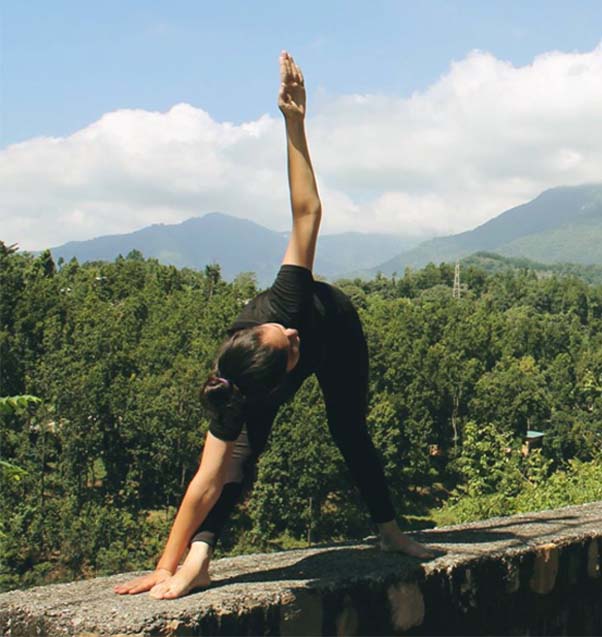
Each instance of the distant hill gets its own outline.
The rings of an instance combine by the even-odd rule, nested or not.
[[[506,257],[495,253],[479,251],[461,259],[461,268],[474,267],[493,274],[501,271],[529,269],[535,271],[539,277],[558,275],[575,276],[589,283],[598,285],[602,284],[602,264],[580,264],[560,262],[551,264],[534,261],[523,257]]]
[[[54,259],[62,258],[67,261],[76,256],[79,262],[101,260],[112,261],[120,254],[125,256],[132,250],[138,250],[146,257],[157,258],[160,262],[177,266],[201,269],[210,263],[219,263],[225,279],[232,280],[239,272],[250,271],[255,272],[260,286],[270,285],[276,273],[285,251],[289,233],[274,231],[251,221],[214,211],[201,217],[192,218],[178,224],[155,224],[127,234],[102,236],[91,240],[71,242],[51,249]],[[319,239],[315,267],[316,274],[328,278],[336,277],[340,272],[368,268],[416,244],[415,240],[381,234],[344,233],[331,235],[321,235]]]
[[[602,184],[589,184],[580,186],[554,188],[544,192],[532,201],[506,211],[472,230],[455,235],[430,239],[368,270],[364,275],[370,278],[379,271],[389,276],[394,272],[402,274],[405,267],[420,268],[430,262],[438,263],[452,261],[478,251],[493,251],[499,254],[533,259],[544,263],[567,262],[582,264],[602,264]]]
[[[539,262],[522,257],[506,257],[493,252],[483,251],[479,251],[461,259],[461,268],[474,267],[492,274],[504,271],[513,270],[526,269],[544,272],[553,272],[558,265],[547,264]],[[453,263],[453,261],[447,263]]]

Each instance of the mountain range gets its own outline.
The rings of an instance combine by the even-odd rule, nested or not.
[[[560,187],[547,190],[531,201],[508,210],[471,230],[449,236],[430,239],[360,274],[364,276],[373,276],[379,271],[387,275],[397,272],[401,274],[406,267],[419,268],[430,262],[438,263],[454,261],[478,251],[487,251],[513,257],[523,257],[544,263],[565,262],[584,264],[602,263],[602,184],[587,184],[578,186]]]
[[[380,271],[386,275],[403,272],[406,267],[419,268],[430,262],[437,263],[455,261],[482,250],[510,257],[522,257],[543,263],[568,262],[579,264],[602,264],[602,184],[586,184],[578,186],[557,187],[545,191],[531,201],[508,210],[471,230],[449,236],[432,238],[421,242],[404,237],[379,234],[346,233],[320,236],[314,269],[317,275],[330,279],[358,276],[369,279]],[[85,241],[70,242],[52,249],[53,257],[68,260],[75,256],[79,261],[112,260],[135,249],[162,262],[182,267],[201,268],[210,263],[220,263],[223,277],[230,280],[241,272],[255,271],[258,284],[264,286],[272,282],[284,253],[289,233],[273,231],[252,221],[217,212],[213,212],[174,225],[160,224],[149,226],[128,234],[104,236]]]
[[[175,224],[155,224],[127,234],[103,236],[89,240],[69,242],[51,249],[54,260],[61,258],[67,261],[74,257],[81,261],[111,261],[120,255],[126,256],[131,250],[138,250],[147,258],[156,258],[162,263],[199,269],[210,263],[220,263],[222,276],[229,281],[241,272],[255,272],[259,286],[269,285],[275,276],[285,251],[290,233],[271,230],[252,221],[217,212],[213,212]],[[367,269],[415,245],[418,241],[397,236],[348,232],[340,234],[320,235],[314,270],[320,276],[330,278],[355,269]]]

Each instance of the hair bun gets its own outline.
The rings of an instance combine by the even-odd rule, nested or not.
[[[201,399],[210,414],[211,419],[209,431],[222,440],[232,441],[236,439],[240,433],[244,420],[247,401],[245,396],[233,382],[225,378],[213,374],[206,380],[201,392]]]
[[[207,380],[203,386],[201,396],[206,405],[213,411],[221,411],[236,398],[236,402],[245,402],[244,397],[237,386],[231,381],[223,377],[213,374]]]

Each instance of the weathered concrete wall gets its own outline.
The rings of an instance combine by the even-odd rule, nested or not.
[[[398,554],[382,553],[372,544],[329,546],[271,554],[257,554],[219,560],[212,565],[212,587],[178,600],[152,600],[147,594],[121,597],[112,592],[113,585],[131,578],[133,573],[61,585],[42,587],[0,595],[0,633],[6,636],[37,635],[42,636],[77,635],[81,637],[181,635],[602,635],[602,501],[591,504],[426,531],[414,536],[441,551],[441,556],[425,564]]]

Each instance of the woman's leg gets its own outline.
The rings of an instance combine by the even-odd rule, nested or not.
[[[323,364],[316,373],[324,396],[330,433],[342,454],[353,481],[365,502],[372,520],[376,524],[394,520],[395,514],[381,461],[368,432],[366,421],[368,402],[368,351],[361,324],[354,309],[350,306],[337,322],[336,333],[329,335],[327,352]]]
[[[395,519],[395,515],[381,461],[367,430],[366,419],[368,403],[368,351],[360,320],[350,302],[339,316],[329,340],[328,350],[323,363],[317,374],[324,396],[330,433],[342,454],[353,480],[366,504],[372,520],[379,529],[381,549],[388,551],[400,551],[419,557],[433,557],[432,553],[402,533]]]

